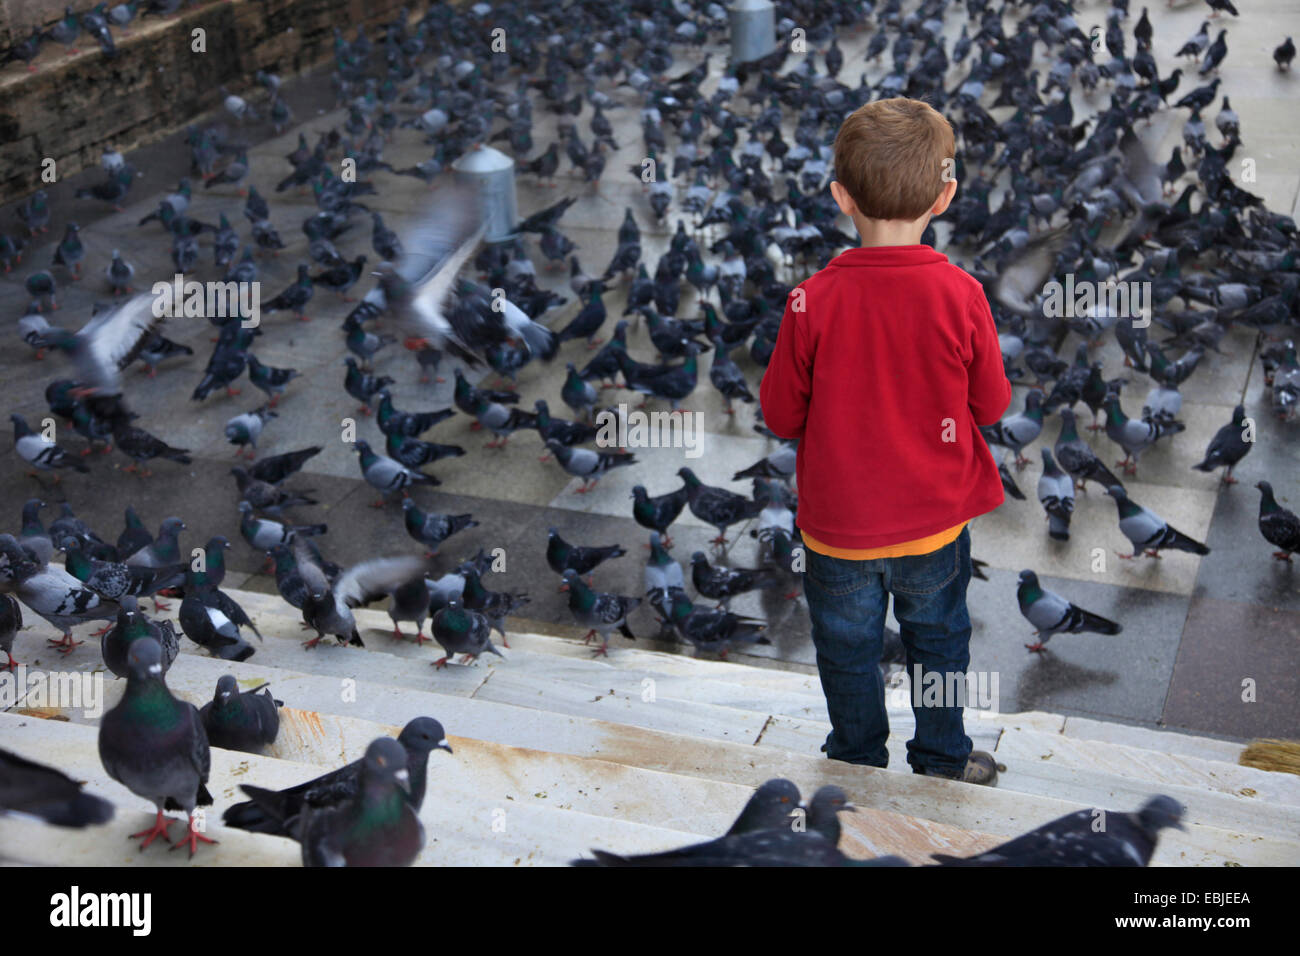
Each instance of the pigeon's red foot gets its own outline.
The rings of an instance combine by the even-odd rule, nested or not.
[[[373,413],[369,406],[365,405],[359,406],[359,413],[364,416],[369,416],[373,414]]]
[[[607,648],[607,644],[603,643],[593,651],[593,657],[601,656],[608,657]]]
[[[156,599],[152,599],[155,611],[155,612],[166,611],[170,610],[171,605],[165,602],[161,602]]]
[[[1041,653],[1045,651],[1045,644],[1041,641],[1036,643],[1023,645],[1030,651],[1036,653]]]
[[[59,640],[47,639],[47,644],[62,654],[69,654],[78,646],[84,643],[73,639],[71,633],[67,631]]]
[[[796,600],[800,596],[800,592],[797,590],[793,590],[783,595],[784,600]]]
[[[8,662],[3,669],[11,672],[15,670],[19,663],[6,651]]]
[[[447,655],[437,661],[433,662],[433,666],[437,669],[441,669],[445,667],[450,659],[451,655]]]
[[[173,821],[166,818],[161,810],[157,811],[154,827],[147,830],[143,830],[129,835],[128,839],[142,839],[140,850],[146,849],[154,840],[160,836],[167,842],[171,843],[168,830]]]
[[[195,828],[195,819],[192,814],[189,819],[186,836],[172,846],[171,851],[187,845],[189,849],[189,857],[193,858],[197,850],[197,844],[200,842],[214,845],[218,842],[203,835]]]
[[[316,637],[303,642],[302,645],[304,648],[309,650],[314,648],[322,641],[324,636],[319,634]]]
[[[596,635],[595,629],[591,629],[586,634],[583,639],[583,644],[589,644]]]
[[[394,624],[393,631],[393,636],[395,640],[400,640],[404,639],[405,635],[396,624]]]

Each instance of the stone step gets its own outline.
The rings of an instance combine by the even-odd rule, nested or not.
[[[1300,778],[1290,774],[1270,772],[1240,765],[1115,743],[1046,734],[1031,730],[1008,729],[1003,732],[996,752],[1000,760],[1018,765],[1030,761],[1050,762],[1053,766],[1098,771],[1141,780],[1145,784],[1199,787],[1209,791],[1300,808]]]
[[[514,801],[468,788],[446,772],[455,757],[439,753],[432,756],[427,794],[421,813],[428,839],[418,862],[428,865],[563,865],[584,849],[574,841],[578,833],[593,845],[627,848],[627,852],[651,852],[678,846],[705,835],[544,805],[536,801]],[[96,728],[82,724],[6,714],[0,716],[0,729],[8,746],[29,758],[54,763],[120,808],[117,817],[104,831],[87,840],[87,834],[47,827],[31,831],[25,823],[0,818],[0,847],[40,847],[33,859],[20,853],[19,859],[58,865],[162,865],[187,862],[184,854],[153,847],[141,854],[124,836],[147,826],[154,816],[149,804],[109,778],[99,761]],[[244,833],[221,826],[220,813],[242,797],[236,785],[244,781],[279,789],[320,774],[321,767],[213,748],[210,786],[215,806],[206,809],[206,833],[220,844],[201,848],[194,861],[207,865],[295,865],[300,859],[297,845],[283,838]]]

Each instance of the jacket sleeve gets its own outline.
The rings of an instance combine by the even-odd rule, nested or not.
[[[808,343],[806,312],[796,312],[791,305],[793,294],[787,300],[785,311],[771,358],[762,380],[760,390],[760,400],[765,424],[776,436],[787,439],[803,438],[810,397],[813,355]]]
[[[1011,385],[1005,373],[996,325],[983,291],[979,290],[974,295],[970,308],[970,315],[973,326],[971,359],[968,365],[968,404],[977,425],[983,427],[997,422],[1009,406],[1012,394]]]

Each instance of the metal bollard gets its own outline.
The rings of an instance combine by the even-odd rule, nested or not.
[[[731,64],[740,64],[759,59],[771,53],[775,47],[775,6],[770,0],[736,0],[730,8]]]
[[[514,160],[494,148],[480,144],[457,159],[451,166],[459,180],[476,188],[479,192],[486,225],[484,239],[488,242],[500,242],[514,238],[517,224],[515,165]]]

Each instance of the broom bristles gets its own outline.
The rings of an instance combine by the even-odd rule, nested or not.
[[[1241,765],[1274,772],[1283,772],[1300,775],[1300,741],[1270,738],[1251,740],[1237,760]]]

